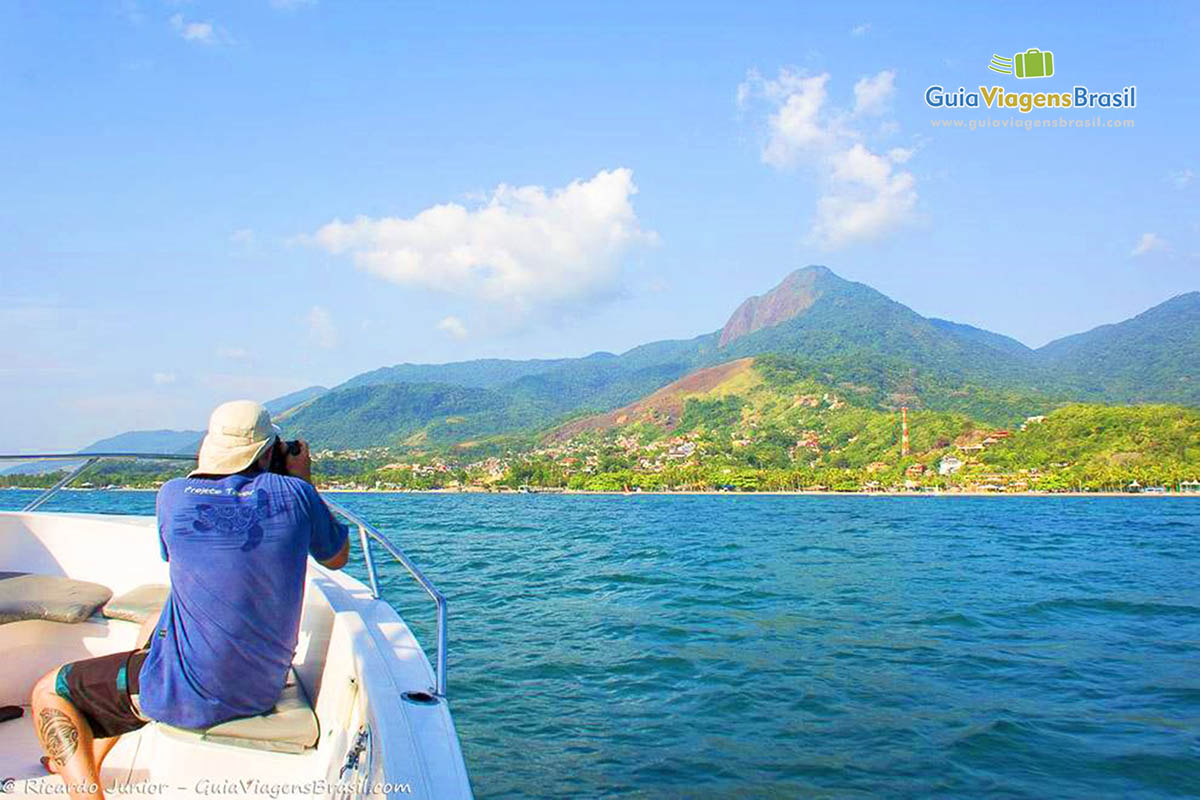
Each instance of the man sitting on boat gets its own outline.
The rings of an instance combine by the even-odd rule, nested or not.
[[[232,401],[214,410],[198,456],[198,468],[187,477],[169,480],[157,494],[157,518],[162,557],[169,562],[171,587],[167,603],[149,631],[144,629],[141,649],[66,664],[42,677],[32,693],[34,719],[48,769],[63,776],[72,797],[101,797],[79,789],[99,785],[100,764],[120,736],[155,720],[183,728],[202,729],[235,718],[269,712],[281,695],[297,643],[308,554],[327,567],[339,570],[347,562],[349,542],[347,526],[337,523],[311,483],[311,459],[306,445],[286,449],[265,407],[251,401]],[[270,471],[275,451],[286,459],[286,475]]]

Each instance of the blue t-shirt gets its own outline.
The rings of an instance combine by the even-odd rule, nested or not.
[[[346,526],[336,522],[314,488],[302,479],[265,472],[214,478],[170,479],[157,494],[157,517],[163,558],[169,562],[171,589],[140,673],[140,706],[147,717],[181,727],[207,727],[229,719],[264,713],[273,707],[282,691],[297,643],[308,554],[325,561],[338,553],[348,537]]]

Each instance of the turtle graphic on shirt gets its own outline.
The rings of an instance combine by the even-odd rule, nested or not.
[[[265,490],[259,489],[255,495],[255,503],[251,505],[242,505],[216,506],[209,504],[200,504],[195,507],[199,515],[192,524],[195,531],[206,532],[214,530],[231,535],[243,534],[247,537],[240,549],[244,552],[254,549],[261,543],[264,533],[259,521],[272,515],[268,494]]]

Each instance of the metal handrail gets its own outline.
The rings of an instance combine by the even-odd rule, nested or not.
[[[402,565],[434,602],[436,607],[437,645],[435,676],[435,696],[445,699],[447,691],[447,603],[445,597],[406,554],[380,531],[356,513],[331,500],[327,497],[322,497],[330,510],[345,518],[358,528],[361,547],[373,598],[380,599],[377,571],[370,546],[372,539]],[[109,459],[127,459],[195,461],[196,456],[180,454],[159,454],[116,452],[103,453],[43,454],[0,455],[0,461],[61,460],[86,460],[23,508],[24,512],[35,510],[68,485],[83,472],[99,461]]]
[[[374,540],[408,571],[411,576],[426,592],[436,604],[437,646],[435,676],[436,680],[435,694],[440,697],[446,697],[447,651],[447,603],[445,597],[406,554],[373,526],[356,513],[325,497],[326,504],[334,511],[347,519],[358,527],[361,545],[368,574],[372,596],[376,598],[380,597],[375,566],[370,547],[370,540]]]

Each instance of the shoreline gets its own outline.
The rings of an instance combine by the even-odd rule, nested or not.
[[[478,495],[487,496],[512,495],[632,496],[639,495],[662,496],[740,496],[869,497],[952,497],[1123,498],[1200,498],[1200,492],[1151,492],[1139,493],[1106,491],[1102,492],[1037,492],[1033,491],[1011,492],[979,491],[838,491],[792,490],[732,491],[712,490],[665,490],[615,491],[556,489],[545,489],[522,492],[517,490],[497,491],[448,489],[352,489],[317,487],[320,492],[334,494],[385,494]],[[63,488],[61,492],[114,493],[143,493],[158,492],[155,488],[122,487],[113,489],[93,489]],[[45,491],[42,487],[0,487],[0,491]]]
[[[778,496],[835,497],[845,496],[864,497],[1076,497],[1086,498],[1115,497],[1137,498],[1144,497],[1167,498],[1200,497],[1200,493],[1134,493],[1112,492],[983,492],[979,491],[929,492],[895,491],[844,491],[773,490],[738,492],[711,490],[646,490],[630,492],[615,491],[561,490],[537,490],[530,492],[509,491],[501,492],[453,490],[449,489],[385,490],[319,489],[323,492],[358,494],[438,494],[471,495],[510,495],[533,494],[543,495],[620,496],[650,495],[661,496]]]

